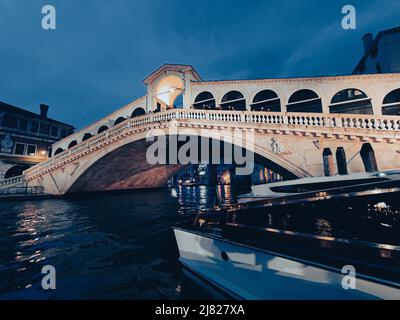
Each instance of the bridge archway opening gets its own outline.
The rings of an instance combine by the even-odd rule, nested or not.
[[[175,99],[173,103],[173,108],[178,109],[183,109],[184,100],[184,96],[185,95],[182,94],[178,95]]]
[[[223,96],[222,101],[221,99],[220,109],[225,110],[230,110],[245,111],[246,109],[246,101],[244,96],[241,92],[237,91],[231,91],[229,92]]]
[[[119,118],[115,120],[114,125],[115,126],[121,123],[126,120],[124,117],[119,117]]]
[[[289,99],[287,106],[287,112],[294,112],[317,113],[323,113],[322,107],[322,103],[321,99],[317,93],[312,90],[307,89],[304,89],[294,92]]]
[[[109,128],[106,126],[102,126],[99,128],[97,133],[99,134],[108,130]]]
[[[194,109],[213,110],[217,109],[216,108],[216,101],[212,93],[208,92],[209,91],[205,91],[201,93],[196,96],[193,106]]]
[[[23,174],[23,171],[27,170],[30,166],[28,165],[18,164],[13,166],[6,171],[4,175],[4,179],[12,178]]]
[[[251,110],[254,111],[281,112],[281,107],[280,100],[277,94],[272,90],[265,90],[258,92],[255,96],[251,105]]]
[[[146,113],[144,109],[140,107],[137,108],[132,112],[131,117],[132,118],[138,117],[144,115],[146,114],[144,113]]]
[[[183,79],[175,75],[168,75],[160,80],[156,85],[155,89],[156,95],[156,102],[160,107],[154,106],[153,109],[160,109],[159,111],[167,110],[172,109],[176,106],[180,107],[183,106],[183,96],[185,92],[185,85]],[[182,96],[182,98],[178,99],[179,96]]]
[[[386,95],[383,101],[382,112],[383,115],[394,115],[399,116],[400,114],[400,88],[390,92],[390,93]]]
[[[257,185],[276,182],[284,180],[280,175],[269,168],[259,164],[254,164],[254,168],[252,174],[246,175],[239,175],[235,174],[236,167],[232,165],[216,165],[197,164],[193,165],[187,165],[182,168],[172,177],[168,181],[168,186],[171,187],[185,186],[202,185],[216,186],[217,185],[230,185],[239,187],[242,193],[250,192],[250,186]]]
[[[330,109],[330,113],[358,114],[373,114],[373,110],[371,100],[364,92],[358,89],[352,88],[348,88],[350,89],[345,89],[335,94],[331,101]]]
[[[153,164],[149,163],[146,156],[149,143],[144,139],[140,139],[126,144],[106,153],[89,163],[84,167],[78,169],[75,180],[71,181],[71,185],[67,187],[68,193],[120,190],[161,187],[167,186],[167,180],[189,163],[182,163],[170,162]],[[281,165],[259,154],[254,154],[253,160],[255,164],[266,167],[286,179],[295,179],[297,176]],[[221,149],[226,142],[219,140],[210,139],[210,142],[219,141]],[[221,164],[227,164],[227,158],[221,159]],[[178,144],[178,154],[180,149],[186,142],[182,142],[182,145]],[[225,152],[218,151],[221,156],[226,156]],[[232,145],[232,151],[239,147]],[[199,158],[196,164],[203,163]],[[170,154],[169,148],[165,154]]]
[[[79,143],[75,140],[74,140],[70,142],[68,146],[68,150],[69,149],[77,145]]]
[[[58,148],[54,153],[54,155],[57,155],[65,151],[64,149],[60,148]]]
[[[92,134],[90,133],[85,133],[82,139],[82,141],[85,141],[91,138],[92,136]]]

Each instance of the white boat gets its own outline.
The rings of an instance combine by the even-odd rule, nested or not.
[[[312,177],[252,186],[250,193],[238,196],[238,204],[246,204],[266,200],[283,199],[284,203],[287,204],[287,199],[295,198],[296,199],[307,199],[314,194],[323,197],[320,199],[325,200],[324,196],[329,196],[333,195],[345,197],[358,196],[360,191],[368,191],[363,194],[368,194],[386,183],[396,181],[400,181],[400,170],[395,170],[367,173],[355,173],[351,174],[326,177]],[[350,193],[346,192],[348,189]],[[297,203],[300,201],[294,201]]]
[[[210,234],[176,228],[174,230],[180,256],[180,261],[186,271],[215,288],[228,298],[252,300],[336,300],[359,299],[381,299],[390,300],[400,299],[400,283],[358,273],[356,268],[355,287],[351,287],[351,279],[346,278],[348,269],[343,265],[344,269],[334,267],[295,257],[234,242],[227,239]],[[400,251],[400,247],[392,247],[391,249]]]
[[[391,205],[384,205],[384,201],[393,202],[399,209],[400,181],[400,169],[382,172],[364,173],[331,177],[301,179],[252,187],[252,193],[239,198],[240,204],[223,210],[215,210],[199,215],[192,227],[174,228],[176,240],[180,255],[180,261],[187,272],[203,280],[219,290],[226,296],[237,299],[341,299],[400,299],[400,238],[396,228],[388,229],[378,235],[368,234],[366,239],[359,239],[357,234],[352,238],[345,239],[295,231],[269,228],[262,225],[269,214],[291,211],[294,215],[309,214],[311,210],[326,210],[334,205],[339,215],[343,204],[349,211],[364,207],[380,212]],[[355,277],[346,273],[355,271]],[[376,203],[380,204],[376,208],[370,205]],[[229,215],[234,221],[228,220]]]

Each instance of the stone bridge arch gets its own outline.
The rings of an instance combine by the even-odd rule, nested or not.
[[[181,164],[168,164],[152,165],[147,162],[145,154],[150,142],[146,142],[147,131],[112,143],[105,147],[95,152],[89,157],[73,162],[61,170],[57,170],[54,174],[44,176],[32,184],[43,185],[48,192],[61,195],[69,193],[103,191],[131,189],[157,188],[165,186],[168,179],[178,172],[185,165]],[[271,167],[278,173],[288,178],[307,177],[309,173],[288,160],[283,156],[268,150],[265,146],[256,144],[249,144],[245,146],[255,154],[255,162]],[[202,136],[214,140],[222,141],[221,137],[217,137],[212,133]]]

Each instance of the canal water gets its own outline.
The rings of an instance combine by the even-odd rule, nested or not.
[[[158,190],[109,195],[95,195],[65,199],[0,203],[0,299],[181,299],[212,298],[202,287],[189,281],[182,273],[178,260],[178,254],[171,226],[194,217],[199,210],[205,210],[219,204],[229,204],[235,201],[235,196],[247,190],[225,186],[213,187],[197,186],[166,190]],[[335,209],[317,212],[307,209],[293,213],[285,209],[272,217],[266,215],[264,223],[269,227],[308,232],[321,235],[368,240],[372,235],[377,239],[383,239],[392,244],[400,245],[400,207],[380,203],[368,205],[364,213],[354,215],[355,208]],[[52,291],[45,291],[41,289],[42,269],[46,264],[56,267],[57,289]]]
[[[0,203],[0,299],[186,299],[209,298],[201,288],[185,279],[178,261],[178,254],[171,226],[194,215],[197,211],[213,207],[219,201],[229,203],[234,200],[234,192],[228,187],[221,187],[217,195],[215,187],[198,186],[168,190],[154,190],[122,194],[89,196],[71,199]],[[53,265],[56,269],[57,290],[44,292],[41,287],[41,268],[46,265]]]

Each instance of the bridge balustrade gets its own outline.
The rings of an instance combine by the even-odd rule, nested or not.
[[[31,174],[44,173],[51,166],[61,162],[70,157],[77,157],[82,153],[84,153],[93,148],[99,148],[105,142],[109,141],[128,131],[134,130],[151,125],[155,125],[177,120],[189,120],[205,122],[220,122],[233,123],[277,125],[291,127],[308,127],[358,129],[372,130],[393,132],[400,130],[400,117],[368,115],[344,114],[332,114],[310,113],[304,114],[296,113],[245,111],[195,110],[176,109],[153,113],[128,119],[104,132],[96,135],[61,153],[54,156],[49,160],[43,163],[36,165],[25,172]]]
[[[5,179],[4,179],[0,181],[0,187],[8,186],[11,185],[19,183],[23,181],[23,177],[22,175],[20,176],[13,177]]]
[[[0,196],[19,195],[23,195],[40,194],[44,194],[44,187],[42,186],[33,186],[31,187],[9,187],[2,189],[0,189]]]

